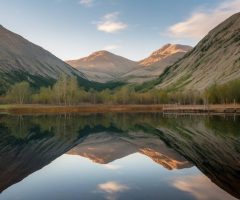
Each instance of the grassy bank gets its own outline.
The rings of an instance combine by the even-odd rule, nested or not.
[[[46,105],[30,104],[28,105],[0,105],[0,112],[4,113],[21,114],[36,114],[51,113],[55,114],[62,113],[95,113],[114,112],[162,112],[162,105],[113,105],[91,104],[75,106],[64,106],[50,105]]]
[[[163,112],[166,113],[236,113],[240,114],[240,104],[215,104],[211,105],[167,105],[163,106]]]
[[[119,112],[153,112],[176,113],[235,113],[240,114],[240,104],[231,104],[225,105],[227,104],[211,105],[206,106],[204,105],[173,105],[175,104],[167,105],[160,105],[162,104],[154,105],[119,105],[97,104],[85,104],[77,106],[67,106],[49,105],[33,104],[13,105],[9,104],[7,105],[0,105],[0,113],[19,114],[48,114],[71,113],[96,113]]]

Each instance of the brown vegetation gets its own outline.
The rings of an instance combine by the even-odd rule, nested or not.
[[[115,112],[161,112],[162,110],[162,105],[104,105],[100,104],[96,105],[90,105],[90,104],[75,106],[68,106],[46,105],[39,105],[31,104],[29,105],[19,105],[1,106],[0,108],[0,112],[5,112],[15,114],[41,114],[48,113],[52,114],[61,113],[96,113]]]
[[[29,104],[21,105],[4,105],[0,106],[0,113],[21,114],[49,114],[72,113],[104,113],[113,112],[117,113],[117,112],[121,113],[126,112],[124,113],[133,112],[161,112],[166,114],[171,113],[180,113],[178,114],[185,113],[183,114],[191,113],[195,113],[195,114],[199,113],[212,114],[216,113],[220,114],[223,113],[228,114],[226,113],[232,114],[230,113],[240,114],[240,104],[233,104],[199,105],[186,105],[168,104],[162,105],[164,104],[150,105],[120,105],[90,104],[85,104],[73,106],[46,105],[34,104]]]
[[[235,113],[240,114],[240,104],[213,104],[209,105],[164,105],[163,108],[163,112],[166,113]]]

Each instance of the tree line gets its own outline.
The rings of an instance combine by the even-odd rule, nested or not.
[[[189,90],[185,92],[169,92],[166,90],[153,89],[146,92],[137,92],[133,86],[126,85],[113,90],[107,89],[101,91],[97,91],[93,89],[86,90],[82,87],[80,87],[76,77],[70,77],[63,74],[53,86],[46,87],[42,87],[38,90],[33,90],[30,86],[28,82],[22,82],[14,84],[11,88],[1,100],[3,103],[26,104],[43,104],[66,105],[76,105],[85,103],[96,104],[204,104],[213,103],[211,104],[220,103],[240,103],[240,80],[232,81],[226,84],[220,85],[215,84],[208,88],[203,92]]]

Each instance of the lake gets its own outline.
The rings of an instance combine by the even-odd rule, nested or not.
[[[0,200],[71,200],[106,199],[110,200],[121,199],[143,199],[152,200],[161,199],[166,200],[170,199],[185,200],[231,200],[240,198],[240,116],[204,116],[190,115],[186,116],[170,115],[164,115],[160,113],[117,113],[113,114],[80,114],[24,116],[0,114]]]

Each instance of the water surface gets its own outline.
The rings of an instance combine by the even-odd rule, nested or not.
[[[16,116],[0,115],[0,200],[30,200],[91,199],[171,199],[228,200],[240,198],[240,118],[235,116],[163,116],[159,113],[143,114],[102,114],[80,115]]]

